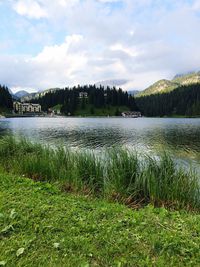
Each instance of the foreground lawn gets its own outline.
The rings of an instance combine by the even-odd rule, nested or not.
[[[200,215],[191,214],[184,212],[170,212],[163,208],[156,209],[151,206],[135,211],[129,209],[122,205],[109,203],[105,201],[92,199],[88,197],[62,193],[52,184],[37,182],[24,178],[17,177],[6,174],[0,174],[0,266],[81,266],[85,267],[96,266],[200,266]]]

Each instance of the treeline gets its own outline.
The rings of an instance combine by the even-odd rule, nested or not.
[[[111,88],[109,87],[104,88],[103,86],[97,87],[94,85],[86,85],[84,86],[79,86],[71,88],[60,89],[53,92],[48,92],[43,96],[31,102],[39,103],[44,111],[46,111],[51,108],[59,104],[61,105],[61,112],[65,114],[69,114],[69,112],[72,116],[77,109],[84,109],[88,105],[92,106],[91,111],[92,114],[93,108],[102,108],[110,106],[118,107],[121,106],[125,106],[132,110],[137,110],[134,97],[133,96],[129,96],[127,92],[122,91],[122,89],[117,89],[114,87]]]
[[[182,86],[170,92],[161,94],[157,94],[146,96],[136,98],[136,103],[138,107],[144,116],[171,116],[175,115],[192,116],[200,116],[200,84],[192,84],[194,85]]]
[[[0,110],[7,109],[12,109],[13,107],[13,102],[11,94],[9,93],[9,89],[5,86],[1,86],[0,84]]]

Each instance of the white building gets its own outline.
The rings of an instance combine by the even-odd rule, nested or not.
[[[87,98],[88,97],[88,93],[86,92],[79,92],[79,98]]]
[[[134,111],[125,111],[124,113],[123,111],[121,115],[124,117],[129,118],[137,118],[142,116],[141,113],[142,112]]]
[[[41,113],[41,105],[39,104],[26,103],[14,102],[13,104],[14,112],[19,114],[30,113]]]

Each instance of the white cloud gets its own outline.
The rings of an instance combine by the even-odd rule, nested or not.
[[[142,73],[137,72],[137,63],[132,65],[132,57],[137,58],[140,54],[126,48],[121,45],[117,44],[111,47],[106,50],[96,51],[91,50],[87,45],[87,40],[81,35],[72,35],[66,37],[65,42],[59,45],[47,46],[37,55],[33,57],[26,56],[22,57],[5,56],[0,59],[6,69],[0,69],[0,77],[4,77],[5,81],[11,88],[18,89],[20,88],[32,91],[39,89],[45,89],[51,87],[59,86],[61,87],[82,84],[94,83],[103,80],[123,78],[130,81],[125,85],[124,89],[137,88],[148,85],[148,83],[153,81],[166,73],[161,71],[162,72],[144,70]],[[9,75],[6,70],[9,69]],[[9,80],[11,76],[13,80]]]
[[[0,81],[14,87],[22,87],[42,89],[54,86],[66,86],[81,83],[92,83],[104,80],[119,79],[124,79],[129,81],[123,89],[143,89],[160,78],[170,78],[177,73],[193,70],[200,68],[200,38],[198,34],[200,22],[198,14],[200,0],[190,2],[185,0],[170,1],[136,0],[83,0],[59,0],[55,1],[49,0],[11,0],[15,10],[26,23],[19,24],[18,31],[22,34],[28,33],[30,38],[29,42],[32,46],[31,41],[42,44],[39,51],[35,55],[13,56],[0,55],[0,62],[5,67],[0,69]],[[31,19],[36,19],[35,25]],[[123,5],[116,5],[118,1]],[[113,7],[111,2],[116,2]],[[36,20],[43,17],[42,21]],[[60,41],[56,40],[58,35]],[[3,46],[4,53],[6,48]]]
[[[75,4],[76,4],[80,1],[78,0],[57,0],[57,2],[56,0],[57,4],[63,6],[63,7],[72,6]]]
[[[110,3],[121,2],[123,0],[98,0],[99,2],[106,3]]]
[[[8,84],[12,88],[20,88],[18,87],[27,88],[43,89],[58,86],[64,87],[64,86],[76,84],[77,78],[76,73],[83,70],[87,63],[87,59],[84,50],[78,48],[84,40],[81,35],[73,35],[71,36],[67,36],[64,43],[60,45],[50,46],[45,47],[38,55],[34,57],[29,56],[23,56],[19,57],[13,56],[1,56],[0,60],[5,67],[5,68],[9,69],[9,74],[6,69],[0,69],[0,77],[2,82]]]
[[[194,2],[192,6],[192,9],[194,10],[198,10],[196,11],[200,10],[200,1],[198,0],[194,1]]]
[[[111,51],[121,51],[128,55],[128,56],[132,57],[136,57],[138,54],[137,49],[133,47],[126,47],[123,45],[119,43],[117,43],[113,45],[110,48]]]
[[[52,83],[56,83],[63,86],[75,83],[77,78],[75,72],[81,71],[85,66],[87,62],[87,58],[86,58],[84,50],[81,49],[81,43],[84,41],[82,35],[74,35],[66,37],[66,38],[64,43],[60,45],[50,46],[44,48],[41,53],[40,53],[35,57],[31,59],[30,63],[35,65],[42,70],[44,76],[41,82],[44,82],[44,86],[47,79],[50,87]]]
[[[16,2],[14,2],[13,7],[15,10],[19,15],[23,15],[29,17],[29,18],[33,18],[37,19],[44,18],[48,17],[48,15],[45,9],[41,7],[41,6],[37,1],[31,0],[19,0]]]
[[[27,17],[32,19],[51,18],[56,17],[62,13],[64,14],[66,8],[70,8],[79,3],[79,0],[55,0],[57,1],[49,0],[11,0],[11,3],[13,8],[19,15]]]

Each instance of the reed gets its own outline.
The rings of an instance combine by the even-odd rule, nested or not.
[[[186,170],[177,165],[170,155],[165,153],[156,158],[145,155],[140,155],[135,151],[119,148],[110,149],[104,152],[104,156],[100,157],[93,152],[86,151],[82,152],[74,151],[70,149],[60,146],[54,149],[47,146],[32,143],[24,139],[18,141],[12,137],[5,137],[0,140],[0,165],[4,170],[26,176],[38,181],[58,182],[68,190],[86,191],[95,196],[103,197],[107,199],[113,199],[127,204],[131,206],[136,206],[145,205],[151,203],[155,206],[162,206],[174,208],[200,209],[200,191],[199,174],[192,170]]]

